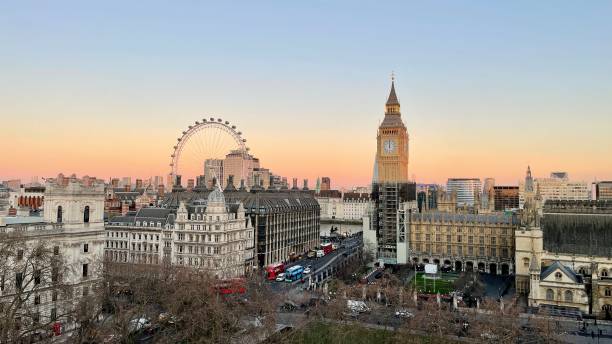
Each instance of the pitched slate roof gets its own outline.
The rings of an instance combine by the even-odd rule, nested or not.
[[[552,273],[558,269],[562,271],[562,272],[576,283],[582,283],[583,281],[581,276],[576,274],[572,269],[562,264],[560,261],[556,260],[549,266],[543,269],[541,273],[540,280],[542,280],[549,276]]]

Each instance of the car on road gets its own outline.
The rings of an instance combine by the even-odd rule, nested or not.
[[[317,250],[316,253],[316,257],[319,258],[323,257],[325,254],[323,250]]]
[[[310,274],[311,272],[311,266],[307,266],[304,270],[303,273],[306,274]]]
[[[277,275],[276,280],[277,281],[281,282],[285,280],[285,273],[281,273]]]

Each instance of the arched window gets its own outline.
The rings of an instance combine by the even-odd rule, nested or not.
[[[550,301],[554,300],[554,291],[551,289],[547,289],[546,294],[546,300],[549,300]]]
[[[565,302],[573,302],[573,295],[572,291],[568,290],[566,290],[564,294],[564,298]]]
[[[612,296],[612,292],[610,288],[606,288],[605,291],[605,296]]]
[[[57,211],[57,221],[55,222],[59,223],[62,223],[63,211],[62,206],[58,206]]]
[[[90,210],[89,206],[85,206],[84,211],[84,219],[83,217],[84,223],[89,223],[90,217]]]
[[[602,277],[608,277],[608,270],[606,269],[602,269],[601,274]]]
[[[580,267],[578,271],[578,273],[582,275],[586,275],[586,269],[584,267]]]
[[[524,267],[529,267],[529,258],[525,257],[524,259],[523,257],[523,263]]]
[[[556,272],[555,275],[555,279],[557,280],[561,280],[562,278],[562,274],[560,272]]]

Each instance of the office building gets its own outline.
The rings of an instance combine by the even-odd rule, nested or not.
[[[482,191],[482,187],[480,179],[474,178],[449,178],[447,182],[446,188],[447,192],[451,193],[455,192],[457,196],[457,201],[459,206],[474,206],[476,198],[480,196]]]
[[[595,199],[598,200],[612,200],[612,181],[602,181],[600,182],[596,182],[595,185]]]
[[[570,181],[567,173],[563,172],[552,172],[549,178],[532,178],[533,190],[539,192],[543,203],[549,200],[590,200],[590,189],[588,183],[583,181]],[[519,205],[522,209],[525,200],[525,196],[526,191],[525,182],[521,181],[519,184]],[[528,174],[531,175],[531,171],[528,167]]]
[[[495,211],[502,211],[515,209],[519,208],[519,186],[494,186],[493,190],[494,192],[494,207]]]

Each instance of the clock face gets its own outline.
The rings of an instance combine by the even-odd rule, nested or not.
[[[384,142],[384,150],[386,153],[390,153],[394,152],[395,148],[395,141],[391,140],[388,140]]]

